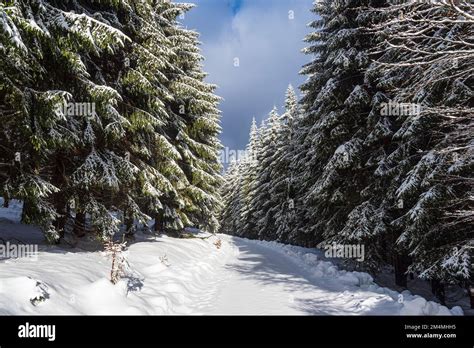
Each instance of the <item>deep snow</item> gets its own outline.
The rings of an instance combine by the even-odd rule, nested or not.
[[[125,278],[115,285],[109,281],[111,261],[104,252],[86,250],[64,246],[49,246],[41,244],[37,260],[25,259],[12,259],[0,261],[0,314],[180,314],[335,315],[388,315],[411,314],[443,315],[462,314],[461,307],[447,308],[418,296],[413,296],[407,291],[400,293],[376,285],[368,274],[341,270],[325,259],[319,251],[270,242],[254,241],[223,235],[212,236],[207,239],[176,239],[165,236],[158,237],[139,234],[136,242],[130,245],[126,252],[129,267]],[[14,237],[28,243],[40,243],[42,236],[36,228],[18,224],[18,203],[14,202],[11,209],[0,208],[0,237],[6,240]],[[215,244],[219,240],[223,241],[220,247]]]

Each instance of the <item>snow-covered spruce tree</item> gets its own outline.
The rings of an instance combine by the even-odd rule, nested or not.
[[[271,210],[275,219],[275,238],[280,241],[284,242],[288,241],[288,235],[292,228],[292,224],[295,217],[295,202],[293,182],[294,173],[292,165],[292,157],[295,151],[295,127],[299,113],[298,100],[295,92],[291,84],[286,91],[285,106],[285,111],[281,117],[281,124],[277,138],[276,151],[274,155],[271,191],[272,198],[270,211]]]
[[[230,167],[225,175],[226,183],[223,188],[224,208],[221,218],[223,225],[222,232],[254,239],[262,238],[286,241],[286,235],[290,229],[290,222],[293,218],[293,196],[291,184],[291,158],[295,152],[293,140],[299,107],[294,89],[289,85],[286,96],[285,113],[280,117],[274,108],[267,119],[259,129],[254,118],[252,121],[246,155]],[[232,217],[231,212],[237,214]],[[229,230],[226,226],[232,226]]]
[[[407,262],[405,252],[394,247],[395,240],[389,224],[394,206],[388,197],[387,178],[379,173],[380,166],[384,163],[386,155],[392,151],[394,147],[392,136],[396,129],[396,124],[391,116],[381,112],[381,106],[389,101],[389,96],[386,90],[376,83],[373,77],[369,74],[371,63],[379,58],[381,54],[378,44],[384,41],[385,37],[372,30],[373,26],[385,20],[386,16],[384,9],[389,5],[386,1],[361,1],[356,9],[355,24],[356,28],[353,32],[357,34],[358,39],[353,47],[359,49],[357,64],[351,67],[354,75],[362,77],[361,85],[356,86],[351,94],[344,102],[354,121],[348,123],[352,139],[337,149],[343,160],[348,160],[346,167],[338,168],[338,165],[330,162],[326,166],[324,175],[331,171],[339,176],[337,185],[330,187],[331,200],[335,200],[337,206],[342,206],[343,214],[335,219],[343,219],[343,228],[325,235],[325,243],[356,244],[364,244],[366,252],[364,263],[354,264],[360,268],[375,271],[387,263],[395,266],[397,281],[402,286],[407,284],[397,280],[405,278],[403,267]],[[355,155],[352,151],[354,144],[359,149]],[[358,96],[356,92],[361,87],[364,93]],[[361,95],[365,100],[357,100]]]
[[[472,100],[473,96],[472,85],[473,54],[472,50],[473,6],[465,2],[444,1],[437,3],[424,3],[402,2],[389,8],[389,20],[376,28],[384,34],[388,42],[379,48],[386,52],[373,69],[380,76],[378,85],[391,91],[395,103],[414,103],[416,112],[400,115],[396,121],[401,125],[393,137],[396,146],[378,170],[390,179],[391,204],[399,208],[391,224],[398,232],[397,247],[407,250],[412,260],[410,270],[418,273],[421,277],[443,282],[454,282],[472,277],[471,259],[474,240],[473,232],[473,186],[472,181],[474,134]]]
[[[281,196],[280,189],[286,192],[287,186],[279,187],[278,195],[271,197],[274,193],[273,186],[276,182],[272,175],[277,173],[283,177],[283,168],[276,168],[277,162],[281,166],[283,159],[283,154],[277,147],[283,145],[281,138],[285,132],[280,129],[282,119],[292,119],[292,114],[280,118],[275,107],[264,122],[263,120],[261,127],[257,127],[255,119],[252,121],[249,138],[245,156],[241,158],[230,166],[225,175],[225,184],[222,189],[224,200],[224,209],[221,218],[223,225],[222,232],[253,239],[276,239],[277,237],[273,227],[276,222],[278,211],[281,207],[279,200],[287,200]],[[296,97],[293,90],[289,89],[288,106],[296,104]]]
[[[214,206],[204,199],[196,203],[198,195],[179,194],[197,188],[200,195],[215,195],[216,183],[196,178],[190,186],[185,168],[190,167],[176,147],[181,143],[186,149],[191,141],[198,145],[203,138],[217,148],[216,135],[219,130],[215,105],[217,98],[210,93],[213,86],[200,86],[208,92],[189,90],[185,93],[204,93],[205,97],[187,96],[196,106],[182,123],[177,115],[177,99],[181,103],[184,94],[174,87],[180,77],[201,80],[204,76],[194,62],[187,67],[183,52],[197,50],[196,43],[185,40],[178,45],[174,40],[174,32],[179,29],[176,18],[188,5],[149,1],[98,2],[85,0],[72,2],[35,0],[30,2],[16,1],[2,13],[2,23],[8,21],[17,27],[3,26],[1,39],[7,42],[4,56],[13,48],[18,59],[2,71],[2,82],[13,77],[18,85],[2,83],[2,109],[9,110],[16,118],[5,124],[3,144],[12,147],[4,163],[10,163],[2,169],[2,194],[25,200],[25,220],[42,223],[50,239],[56,239],[63,229],[66,214],[70,209],[76,216],[75,231],[82,235],[85,223],[105,239],[119,229],[119,222],[112,212],[124,214],[127,231],[131,231],[135,220],[146,222],[148,215],[168,216],[168,223],[178,228],[197,224],[199,220],[208,220],[215,225]],[[217,151],[202,151],[195,157],[198,167],[218,176]],[[65,102],[78,103],[86,102],[94,105],[93,113],[84,117],[62,107]],[[182,217],[183,211],[176,212],[172,207],[186,207],[194,221]],[[31,121],[32,126],[17,128],[15,122],[29,125],[21,117]],[[17,153],[26,153],[21,162],[14,162]],[[25,74],[30,66],[33,73]]]
[[[233,161],[229,166],[225,173],[223,183],[221,190],[222,202],[222,208],[219,216],[220,220],[220,231],[225,234],[242,236],[247,237],[242,229],[241,219],[242,213],[242,203],[241,199],[242,183],[242,171],[243,167],[239,161]]]
[[[255,221],[255,231],[245,231],[259,237],[259,239],[271,239],[275,230],[275,211],[270,208],[275,205],[272,200],[272,196],[271,191],[273,182],[274,158],[278,145],[277,140],[281,125],[281,120],[275,106],[270,113],[264,127],[260,128],[261,134],[261,148],[257,157],[258,162],[256,168],[255,194],[251,203],[251,207]]]
[[[11,195],[24,201],[23,221],[41,224],[50,242],[60,237],[52,223],[58,215],[57,197],[67,197],[67,191],[58,192],[67,184],[66,169],[79,153],[81,148],[93,137],[92,124],[100,122],[97,114],[79,118],[63,106],[68,102],[83,102],[96,103],[98,111],[105,109],[117,98],[117,93],[92,81],[82,58],[86,55],[97,55],[104,51],[113,52],[123,46],[128,37],[113,28],[88,16],[80,15],[54,6],[54,2],[40,1],[21,1],[17,0],[1,7],[2,29],[2,55],[9,56],[10,52],[18,58],[2,66],[2,105],[12,111],[9,122],[2,123],[3,132],[6,136],[10,163],[15,164],[8,169],[9,179],[4,186]],[[10,61],[6,57],[2,62]],[[18,73],[24,74],[19,78]]]
[[[84,129],[83,146],[75,156],[76,161],[73,165],[71,185],[68,189],[71,193],[71,199],[74,203],[76,234],[83,235],[86,224],[102,238],[108,238],[118,230],[120,221],[113,216],[113,212],[124,216],[127,232],[132,232],[134,219],[144,223],[149,219],[141,205],[141,201],[153,194],[158,196],[158,190],[154,187],[166,187],[162,176],[150,169],[155,138],[160,137],[158,126],[162,126],[166,117],[165,109],[161,101],[167,96],[163,91],[163,82],[165,78],[159,68],[164,69],[166,57],[153,41],[162,37],[160,26],[152,24],[157,13],[150,2],[95,3],[88,1],[80,1],[72,3],[60,3],[64,11],[71,11],[92,17],[128,37],[122,50],[107,51],[94,55],[84,55],[82,58],[94,85],[108,93],[103,95],[103,100],[93,101],[98,119],[86,119],[81,129]]]
[[[124,95],[123,108],[127,113],[129,124],[126,128],[126,140],[123,144],[131,161],[139,168],[134,185],[125,187],[112,200],[121,199],[126,222],[126,230],[132,234],[135,220],[145,222],[149,216],[155,218],[155,229],[163,231],[162,216],[170,212],[169,205],[176,204],[180,199],[176,190],[180,184],[184,185],[188,182],[178,163],[181,157],[172,141],[173,135],[168,132],[168,125],[174,121],[170,108],[174,98],[169,89],[170,79],[178,69],[172,65],[171,61],[175,55],[173,51],[175,46],[166,34],[166,28],[173,25],[177,14],[169,11],[173,4],[164,4],[147,1],[134,4],[135,19],[123,29],[133,38],[129,54],[124,58],[127,68],[118,77],[118,83]],[[170,218],[171,223],[181,224],[181,218],[176,215]],[[169,12],[166,17],[161,14]]]
[[[241,191],[242,209],[241,217],[242,221],[241,232],[245,237],[252,238],[258,237],[255,233],[257,224],[254,206],[257,187],[257,173],[259,166],[259,162],[261,159],[261,133],[257,126],[255,118],[252,121],[248,144],[246,150],[246,156],[241,159],[243,172],[242,175],[242,187]]]
[[[174,68],[169,79],[169,90],[172,95],[173,99],[168,106],[168,112],[171,116],[171,120],[167,123],[166,130],[180,155],[179,166],[186,179],[177,181],[177,197],[172,197],[173,201],[165,207],[162,222],[165,230],[172,231],[180,231],[184,225],[196,226],[214,233],[218,228],[217,212],[220,208],[219,188],[222,182],[219,155],[221,144],[218,138],[220,132],[218,103],[220,99],[214,93],[216,86],[203,82],[206,75],[202,70],[201,62],[203,58],[199,51],[198,33],[183,28],[176,22],[176,17],[188,11],[194,5],[186,4],[175,4],[164,2],[162,16],[170,20],[170,24],[163,27],[168,39],[172,44],[173,56],[171,62]]]
[[[311,145],[305,140],[312,126],[306,118],[302,108],[302,103],[299,101],[296,116],[293,120],[293,127],[294,131],[290,145],[289,152],[289,161],[288,176],[290,192],[293,207],[288,217],[288,225],[290,228],[286,231],[280,230],[279,233],[281,241],[297,245],[308,245],[304,240],[306,237],[306,228],[310,223],[307,219],[306,193],[304,183],[311,179],[311,174],[306,164],[305,159]]]
[[[363,142],[369,132],[368,117],[371,110],[371,101],[374,91],[365,83],[364,74],[370,62],[369,51],[375,44],[374,35],[366,33],[365,28],[373,18],[364,17],[364,7],[368,5],[381,6],[382,1],[350,0],[352,1],[317,1],[313,10],[321,17],[310,25],[316,30],[305,39],[311,45],[305,49],[305,53],[315,55],[314,60],[305,66],[302,71],[309,79],[300,87],[304,94],[301,101],[304,114],[296,138],[298,142],[299,152],[294,159],[299,174],[296,178],[303,212],[296,230],[302,232],[295,238],[298,243],[309,246],[313,246],[324,241],[328,242],[350,240],[361,243],[369,243],[373,231],[365,235],[366,227],[359,229],[348,226],[350,236],[342,239],[340,232],[344,230],[349,215],[356,207],[368,199],[360,194],[367,185],[372,164],[366,162],[372,155],[372,150]]]

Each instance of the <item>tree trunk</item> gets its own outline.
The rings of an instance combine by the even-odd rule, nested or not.
[[[396,285],[406,288],[407,288],[407,276],[406,271],[407,273],[409,263],[406,256],[398,254],[396,254],[394,258],[395,281]]]
[[[133,221],[134,223],[133,218],[129,217],[128,216],[125,220],[126,232],[128,234],[133,234],[133,228],[134,226]]]
[[[155,214],[155,218],[154,231],[157,232],[162,232],[163,228],[163,222],[162,215],[161,213],[157,213]]]
[[[7,193],[4,193],[4,197],[3,208],[8,208],[9,206],[9,197]]]
[[[59,236],[61,240],[64,236],[65,231],[65,226],[67,221],[68,215],[67,203],[65,202],[55,202],[58,204],[56,206],[56,210],[59,215],[53,223],[54,226],[59,235]]]
[[[431,282],[432,293],[437,297],[442,305],[446,305],[445,300],[445,289],[444,284],[442,284],[440,280],[436,279],[432,279]]]
[[[31,201],[27,200],[26,199],[23,203],[23,207],[22,211],[21,220],[22,223],[26,224],[30,223],[30,219],[32,218],[32,205]]]
[[[125,212],[125,222],[124,220],[125,226],[125,237],[128,238],[133,238],[134,234],[134,221],[133,217],[129,212]]]
[[[68,215],[67,198],[64,192],[61,191],[54,194],[53,199],[57,214],[59,215],[53,223],[53,225],[58,233],[60,239],[64,237],[64,230],[67,220]],[[53,179],[53,185],[59,188],[63,187],[67,181],[65,171],[65,167],[62,154],[56,154],[56,164]]]
[[[78,237],[83,237],[86,233],[86,214],[82,212],[76,212],[76,214],[74,226],[74,234]]]
[[[474,309],[474,285],[472,285],[468,287],[468,293],[469,293],[471,309]]]

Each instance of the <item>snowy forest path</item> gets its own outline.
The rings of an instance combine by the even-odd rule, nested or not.
[[[54,315],[72,314],[85,315],[193,315],[197,314],[214,315],[286,315],[415,314],[434,315],[462,314],[460,307],[451,313],[447,308],[418,296],[398,292],[378,286],[368,274],[338,269],[320,250],[304,248],[271,242],[249,240],[227,235],[218,235],[205,239],[178,239],[165,236],[154,237],[139,235],[123,255],[127,261],[127,274],[115,285],[110,280],[111,258],[101,250],[87,252],[82,249],[74,249],[41,244],[41,232],[37,228],[18,224],[11,219],[13,213],[4,211],[10,218],[3,220],[0,208],[0,236],[10,236],[13,231],[25,241],[39,245],[38,257],[0,260],[0,315],[27,315],[31,314]]]
[[[303,267],[292,255],[288,255],[280,248],[274,248],[270,245],[244,239],[228,236],[222,236],[224,240],[233,246],[235,257],[222,266],[220,281],[216,283],[219,288],[214,299],[207,308],[203,308],[204,314],[276,315],[280,314],[291,315],[310,314],[314,315],[355,314],[395,314],[399,312],[399,305],[389,296],[365,290],[351,284],[344,285],[339,278],[315,277],[308,268]]]

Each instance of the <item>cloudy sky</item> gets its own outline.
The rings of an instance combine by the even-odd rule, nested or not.
[[[204,63],[205,71],[209,73],[208,81],[219,86],[217,94],[225,99],[221,102],[223,132],[222,137],[223,144],[233,150],[245,149],[251,121],[254,116],[259,123],[275,105],[282,111],[285,91],[290,82],[296,89],[306,78],[299,75],[300,67],[311,59],[300,52],[305,45],[303,39],[309,31],[307,24],[314,19],[310,11],[313,0],[191,0],[198,6],[190,11],[182,21],[184,25],[201,33],[202,52],[206,59]]]

